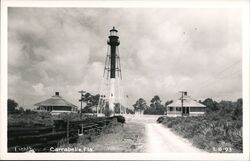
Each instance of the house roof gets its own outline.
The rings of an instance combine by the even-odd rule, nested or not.
[[[41,102],[34,104],[36,106],[59,106],[74,107],[78,107],[73,104],[65,100],[60,96],[58,95],[54,95],[56,96],[53,96],[50,98]]]
[[[188,96],[184,96],[183,99],[183,106],[186,107],[206,107],[206,106],[192,99]],[[166,106],[169,107],[182,107],[182,105],[181,98],[180,99],[173,101],[174,102],[170,104]]]

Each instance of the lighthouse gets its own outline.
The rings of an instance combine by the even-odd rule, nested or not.
[[[109,109],[112,111],[114,111],[115,96],[115,92],[116,76],[116,71],[119,69],[116,69],[117,65],[116,66],[117,62],[116,59],[118,58],[119,60],[117,53],[117,49],[119,45],[120,44],[118,34],[117,36],[118,30],[114,29],[116,28],[114,26],[113,29],[110,30],[110,34],[109,39],[107,42],[107,43],[110,47],[110,84],[109,101]]]
[[[120,81],[122,78],[120,61],[119,50],[120,40],[119,42],[118,30],[114,27],[110,30],[107,42],[108,47],[107,52],[104,70],[103,79],[100,94],[100,98],[99,100],[97,114],[99,113],[103,113],[103,111],[108,109],[110,111],[111,115],[115,115],[115,111],[119,111],[119,114],[125,113],[125,108],[122,108],[121,97],[121,92]],[[116,109],[118,108],[119,110]]]

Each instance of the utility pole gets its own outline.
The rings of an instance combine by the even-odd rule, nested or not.
[[[81,90],[81,91],[78,92],[81,94],[81,97],[79,101],[81,102],[80,114],[80,118],[82,118],[82,107],[83,97],[86,92],[86,91]]]
[[[181,103],[182,115],[183,117],[183,97],[184,93],[188,93],[185,91],[179,91],[181,94]]]

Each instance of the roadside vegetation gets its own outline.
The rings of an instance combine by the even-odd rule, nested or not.
[[[238,99],[236,102],[226,101],[217,102],[211,99],[207,99],[204,101],[199,101],[208,107],[206,107],[206,112],[204,116],[190,117],[167,117],[163,116],[158,118],[157,122],[161,123],[171,129],[178,134],[190,140],[193,144],[195,146],[201,149],[203,149],[209,152],[242,152],[242,99]]]
[[[107,152],[111,150],[112,151],[111,145],[110,141],[106,143],[104,142],[100,143],[101,140],[109,140],[110,136],[114,139],[115,136],[123,130],[123,127],[125,122],[125,118],[122,116],[112,116],[114,117],[110,117],[111,121],[111,122],[102,128],[101,133],[96,133],[96,131],[93,131],[89,133],[84,134],[81,136],[79,136],[76,142],[68,144],[66,140],[67,139],[62,139],[62,140],[58,142],[57,149],[69,149],[67,148],[76,149],[81,149],[81,151],[73,151],[76,152]],[[108,144],[111,146],[104,146]],[[57,151],[60,152],[65,152],[65,151]],[[66,152],[70,152],[71,151],[67,151]]]
[[[28,151],[33,149],[34,152],[39,152],[50,151],[51,146],[54,153],[57,148],[71,148],[77,147],[79,148],[87,146],[84,144],[89,144],[99,138],[106,138],[106,135],[116,135],[116,133],[121,133],[126,120],[123,116],[103,117],[98,117],[98,118],[94,115],[80,115],[80,113],[64,113],[57,115],[52,115],[48,112],[40,112],[28,110],[25,110],[21,107],[18,108],[18,104],[13,100],[8,99],[8,150],[12,152],[23,152]],[[83,128],[83,123],[85,127],[83,136],[78,137],[79,128]],[[19,147],[25,146],[29,144],[31,149],[19,149]],[[19,133],[21,132],[24,139],[19,139]],[[85,150],[81,152],[87,152],[91,149],[82,148]],[[15,149],[17,146],[18,150]],[[31,138],[29,139],[25,139],[26,138]]]
[[[145,126],[139,123],[133,122],[131,122],[123,124],[119,122],[118,122],[114,119],[110,124],[103,129],[102,133],[98,136],[94,136],[86,135],[79,138],[77,143],[71,146],[73,147],[77,147],[83,149],[91,150],[91,152],[124,152],[128,153],[135,152],[144,152],[145,150],[145,145],[144,147],[145,141]]]

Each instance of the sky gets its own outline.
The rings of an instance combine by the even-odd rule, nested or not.
[[[32,108],[34,104],[51,97],[57,90],[62,97],[78,106],[80,95],[77,91],[84,90],[93,94],[97,94],[100,88],[107,51],[107,42],[109,31],[114,25],[117,29],[120,41],[119,48],[123,78],[121,84],[124,94],[128,96],[125,101],[130,107],[138,98],[144,98],[149,104],[154,95],[159,95],[163,103],[169,100],[179,99],[181,90],[187,91],[190,96],[198,101],[207,98],[212,98],[218,101],[223,100],[236,100],[242,97],[242,79],[241,16],[240,10],[235,9],[161,8],[53,8],[8,8],[8,98],[13,99],[26,108]]]

